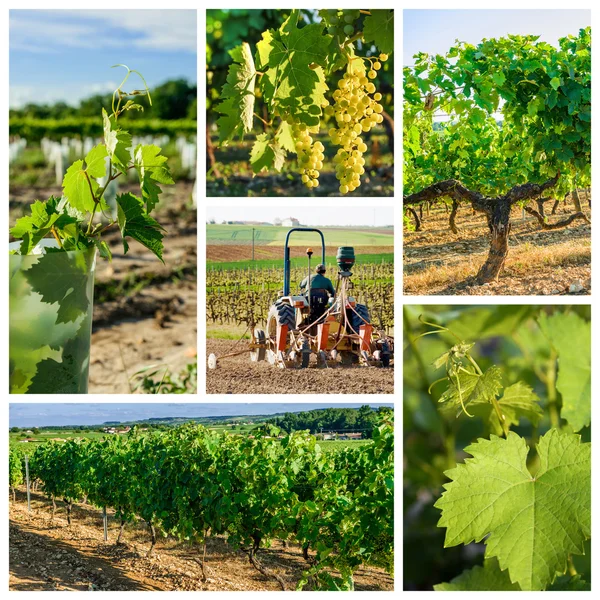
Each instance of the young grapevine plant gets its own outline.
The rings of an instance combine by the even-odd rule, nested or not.
[[[236,137],[242,138],[254,129],[255,118],[263,124],[265,131],[257,136],[251,151],[250,160],[254,174],[271,169],[281,171],[288,153],[297,154],[298,171],[304,185],[309,188],[317,187],[325,156],[325,146],[316,139],[322,128],[327,131],[332,144],[338,148],[334,159],[340,194],[352,192],[360,186],[365,163],[364,154],[368,149],[364,134],[383,121],[382,94],[376,90],[376,77],[393,50],[393,10],[345,10],[318,10],[319,22],[303,24],[303,12],[294,9],[278,30],[270,29],[264,32],[253,53],[247,42],[229,52],[233,59],[217,110],[222,115],[217,122],[221,144],[225,146]],[[256,113],[255,104],[260,97],[268,114],[264,119]]]
[[[450,482],[443,485],[445,490],[434,506],[442,512],[437,526],[446,528],[445,548],[485,540],[485,564],[468,570],[450,582],[434,586],[438,590],[526,590],[585,589],[589,585],[578,576],[572,565],[572,555],[584,555],[584,544],[591,536],[591,444],[583,442],[576,432],[590,425],[590,324],[573,313],[556,313],[550,316],[543,312],[537,318],[539,330],[551,348],[551,360],[558,360],[556,388],[562,395],[561,417],[568,425],[552,427],[529,447],[526,439],[510,429],[528,422],[537,430],[544,417],[540,399],[526,382],[518,380],[510,386],[504,386],[502,369],[494,364],[483,370],[472,354],[475,344],[462,340],[446,327],[424,321],[431,329],[420,336],[439,334],[455,337],[457,343],[433,362],[434,369],[445,368],[445,375],[429,386],[446,385],[439,399],[440,411],[448,417],[480,417],[490,432],[489,439],[480,438],[463,449],[472,456],[444,473]]]
[[[161,149],[154,145],[138,145],[132,149],[132,135],[120,126],[119,117],[130,110],[143,110],[143,106],[130,98],[145,95],[151,104],[150,92],[142,76],[124,65],[115,65],[126,68],[127,73],[114,94],[110,114],[103,108],[102,117],[104,132],[103,141],[91,149],[83,159],[76,160],[67,170],[62,183],[63,193],[61,198],[50,197],[47,201],[37,201],[31,205],[31,214],[20,218],[10,232],[13,237],[21,241],[19,251],[21,255],[29,255],[43,238],[54,238],[57,248],[46,248],[47,252],[82,250],[95,246],[103,258],[111,259],[111,251],[101,236],[109,229],[117,225],[123,238],[124,253],[129,249],[127,238],[131,238],[141,243],[162,261],[164,230],[150,214],[158,202],[161,191],[159,184],[173,184],[166,157],[160,154]],[[139,196],[129,192],[116,196],[117,212],[116,218],[112,217],[104,196],[109,184],[133,170],[138,173],[140,189]],[[139,75],[145,85],[143,90],[124,91],[123,87],[133,73]],[[96,218],[100,213],[104,218],[103,222],[96,222]],[[105,181],[103,185],[99,185],[98,180]]]

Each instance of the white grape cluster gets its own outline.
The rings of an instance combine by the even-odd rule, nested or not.
[[[323,167],[324,153],[324,145],[319,141],[314,142],[311,133],[318,133],[318,127],[310,128],[305,124],[295,122],[292,126],[293,135],[296,142],[296,148],[302,181],[307,188],[314,188],[318,186],[319,182],[318,180],[320,171]]]
[[[368,132],[374,125],[383,122],[383,106],[379,103],[382,98],[372,82],[381,66],[381,61],[387,60],[387,55],[381,54],[378,59],[371,62],[371,69],[367,72],[362,59],[351,59],[343,78],[339,81],[337,90],[333,93],[334,105],[326,107],[326,114],[335,118],[336,126],[328,129],[332,144],[340,146],[334,159],[336,166],[336,176],[340,183],[339,191],[343,194],[354,191],[360,184],[360,177],[364,172],[365,161],[363,155],[368,148],[360,136],[364,132]]]

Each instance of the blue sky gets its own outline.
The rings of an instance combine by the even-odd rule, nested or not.
[[[139,403],[10,403],[9,408],[9,426],[26,427],[72,425],[92,425],[101,424],[107,421],[127,421],[138,420],[154,417],[186,417],[262,415],[286,412],[296,412],[320,408],[337,407],[358,408],[364,404],[374,407],[393,406],[389,403],[295,403],[188,403],[183,404],[169,403],[154,403],[143,402]]]
[[[591,10],[543,10],[537,9],[507,10],[403,10],[403,30],[404,34],[403,51],[403,65],[412,65],[412,56],[420,51],[430,54],[443,54],[454,44],[456,39],[477,45],[483,38],[495,38],[513,34],[531,34],[540,35],[542,40],[555,45],[560,37],[577,33],[579,29],[591,25]]]
[[[123,70],[109,68],[114,64],[123,63],[142,72],[150,87],[170,79],[182,77],[196,83],[197,75],[196,56],[197,52],[196,11],[192,10],[11,10],[9,35],[10,107],[18,107],[29,102],[50,103],[60,100],[76,106],[81,99],[97,93],[112,92],[121,81]]]

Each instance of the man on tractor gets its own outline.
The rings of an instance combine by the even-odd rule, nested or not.
[[[335,289],[330,279],[325,276],[326,268],[324,264],[318,264],[315,270],[315,274],[310,276],[310,284],[307,276],[300,284],[300,289],[305,293],[310,286],[310,309],[309,322],[312,323],[318,320],[323,314],[327,308],[329,296],[335,297]]]

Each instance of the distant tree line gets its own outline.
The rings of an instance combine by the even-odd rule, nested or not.
[[[144,107],[144,111],[129,111],[121,118],[125,120],[133,120],[151,118],[170,120],[181,119],[197,119],[197,85],[188,83],[185,79],[176,79],[167,81],[151,90],[152,106],[149,106],[147,97],[140,97],[134,101]],[[67,117],[90,117],[97,118],[103,108],[108,110],[112,103],[112,93],[107,94],[97,94],[81,101],[79,107],[73,107],[62,101],[51,104],[30,103],[18,109],[11,109],[9,114],[11,118],[51,119],[63,119]]]
[[[266,424],[276,426],[288,433],[295,431],[308,430],[313,434],[328,431],[361,431],[365,437],[369,438],[379,414],[393,411],[388,407],[380,407],[375,410],[366,404],[358,409],[346,408],[330,408],[294,413],[289,413],[266,420]]]

